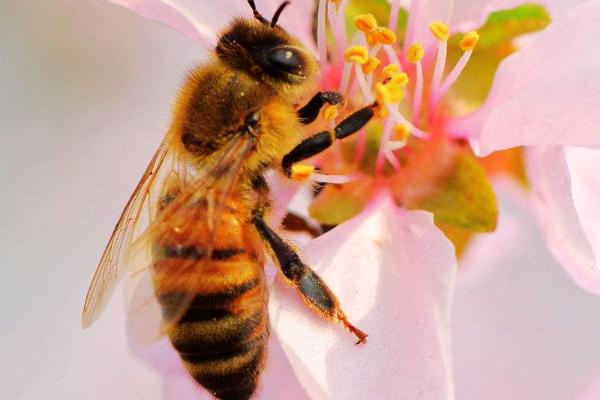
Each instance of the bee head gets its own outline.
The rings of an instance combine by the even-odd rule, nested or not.
[[[248,0],[254,14],[254,19],[237,19],[222,33],[216,48],[217,56],[225,63],[231,67],[242,71],[270,85],[282,95],[287,95],[292,97],[301,96],[314,88],[318,74],[318,63],[310,51],[297,39],[277,24],[280,15],[289,2],[283,2],[270,21],[265,18],[257,11],[253,0]]]

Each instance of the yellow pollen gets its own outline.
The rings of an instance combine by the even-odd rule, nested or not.
[[[376,99],[378,103],[383,105],[384,104],[391,103],[391,94],[387,87],[382,83],[377,83],[375,87],[375,91]]]
[[[403,124],[397,124],[393,129],[394,138],[401,141],[405,141],[409,138],[410,134],[410,132],[407,126]]]
[[[372,31],[365,34],[367,42],[370,45],[368,46],[373,46],[377,44],[378,42],[377,35],[375,30]]]
[[[393,63],[388,64],[384,69],[383,67],[383,73],[385,78],[391,78],[396,75],[400,73],[401,71],[398,65]]]
[[[386,45],[391,45],[395,43],[397,39],[396,35],[393,31],[388,28],[384,27],[377,27],[375,31],[377,40],[380,43]]]
[[[475,31],[471,31],[466,33],[463,37],[460,42],[460,48],[464,51],[472,50],[476,45],[478,43],[479,37],[478,33]]]
[[[368,60],[369,54],[368,56],[368,51],[366,47],[358,45],[348,47],[345,52],[345,57],[346,61],[351,62],[355,62],[361,65],[365,64]]]
[[[388,84],[396,84],[403,88],[404,87],[408,84],[410,80],[408,76],[405,72],[402,72],[395,74],[390,78],[390,83]]]
[[[425,52],[423,46],[419,43],[414,43],[408,48],[406,56],[408,61],[413,64],[417,64],[424,56]]]
[[[338,105],[327,105],[323,110],[323,118],[328,121],[330,120],[334,120],[338,115],[339,109]]]
[[[356,27],[361,31],[365,33],[371,32],[377,28],[378,24],[376,18],[371,14],[362,14],[356,16],[354,20]]]
[[[431,33],[440,41],[444,41],[448,40],[449,34],[449,28],[447,25],[440,21],[433,21],[429,26]]]
[[[297,164],[292,166],[291,171],[291,178],[295,180],[302,181],[303,181],[309,178],[314,172],[315,167],[310,165],[307,165]]]
[[[375,57],[371,56],[369,56],[367,62],[361,67],[364,74],[369,74],[373,72],[377,68],[381,61]]]
[[[404,92],[400,84],[391,82],[387,84],[377,83],[375,87],[375,96],[377,100],[380,104],[396,103],[401,101],[404,97]]]

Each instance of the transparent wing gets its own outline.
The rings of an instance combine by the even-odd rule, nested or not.
[[[155,293],[155,280],[158,273],[150,268],[153,264],[153,250],[159,244],[167,243],[172,248],[182,249],[194,247],[201,242],[203,253],[193,258],[180,258],[169,266],[167,272],[160,273],[160,287],[196,288],[203,278],[202,269],[203,263],[211,258],[214,245],[213,240],[219,228],[223,211],[240,176],[244,163],[254,146],[253,139],[241,139],[230,143],[215,160],[204,166],[199,173],[189,178],[187,184],[173,183],[166,192],[171,201],[159,208],[155,219],[145,232],[133,245],[129,273],[127,278],[125,299],[128,312],[128,326],[129,336],[136,345],[146,345],[169,333],[189,308],[196,294],[193,290],[184,290],[169,298],[168,311],[159,305]],[[168,192],[176,187],[172,196]],[[199,206],[200,201],[205,203]]]
[[[154,199],[158,196],[165,178],[173,173],[177,172],[179,161],[175,153],[168,151],[168,147],[164,141],[156,152],[124,209],[115,227],[92,280],[85,299],[82,315],[82,327],[87,327],[97,320],[105,308],[115,288],[125,269],[124,257],[130,245],[143,229],[143,225],[151,223],[154,214],[152,204]]]

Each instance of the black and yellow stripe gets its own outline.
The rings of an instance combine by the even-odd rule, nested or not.
[[[187,237],[195,237],[193,245],[177,246],[174,238],[164,234],[154,253],[153,278],[156,297],[162,307],[163,319],[169,321],[177,311],[177,307],[182,297],[194,296],[192,304],[171,332],[170,339],[174,347],[179,353],[185,367],[195,380],[221,400],[248,400],[254,392],[267,355],[268,323],[267,305],[268,295],[263,269],[264,261],[260,242],[252,225],[239,222],[235,207],[228,207],[223,214],[220,228],[213,239],[214,246],[210,252],[202,245],[208,242],[200,230],[205,229],[200,222]],[[200,215],[195,215],[198,221],[205,221]]]

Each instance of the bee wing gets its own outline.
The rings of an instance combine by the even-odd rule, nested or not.
[[[161,274],[161,285],[168,287],[180,287],[182,279],[186,281],[186,287],[195,287],[203,278],[201,265],[203,261],[211,258],[213,247],[214,234],[219,228],[222,214],[232,189],[240,175],[243,165],[254,145],[253,139],[242,139],[230,143],[217,160],[202,167],[199,174],[189,179],[189,183],[182,184],[178,193],[168,205],[157,214],[154,221],[132,246],[132,257],[128,271],[125,300],[128,313],[128,326],[129,336],[136,345],[146,345],[169,333],[177,324],[189,308],[196,294],[192,292],[183,292],[169,298],[168,312],[158,304],[154,291],[151,268],[153,244],[167,242],[174,248],[187,248],[202,241],[204,253],[192,259],[181,258],[175,266],[170,267],[168,275]],[[201,216],[208,219],[198,224],[198,202],[206,200],[210,212]],[[186,234],[173,237],[172,232],[175,226]],[[197,228],[202,226],[202,232]]]
[[[87,293],[83,309],[81,322],[83,327],[88,327],[97,320],[105,308],[119,280],[123,275],[125,265],[122,261],[130,245],[140,230],[140,220],[146,217],[145,222],[149,224],[154,214],[152,202],[163,178],[174,168],[177,156],[172,152],[168,151],[168,146],[164,141],[158,148],[120,216],[102,256]]]

